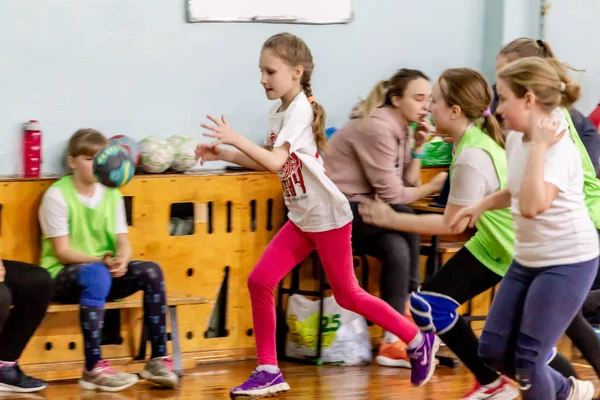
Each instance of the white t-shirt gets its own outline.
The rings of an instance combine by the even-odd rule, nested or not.
[[[559,193],[552,203],[549,209],[532,219],[525,218],[521,215],[518,198],[532,142],[523,142],[523,133],[512,131],[508,134],[506,145],[508,169],[507,186],[511,194],[511,209],[515,226],[515,259],[521,264],[528,267],[542,267],[571,264],[592,260],[599,255],[599,245],[597,233],[584,202],[583,183],[583,169],[580,155],[568,133],[546,152],[544,166],[544,181],[553,184],[559,189]],[[568,128],[568,122],[558,107],[552,114],[552,118],[560,122],[559,132]]]
[[[467,207],[476,204],[488,195],[500,189],[499,180],[491,156],[484,150],[474,147],[465,147],[460,153],[453,165],[448,203],[454,204],[458,206]]]
[[[69,216],[68,206],[61,190],[56,187],[50,187],[44,194],[39,210],[38,214],[41,230],[45,237],[50,238],[68,235],[70,231],[68,222]],[[107,187],[97,182],[94,187],[94,194],[90,197],[86,197],[78,194],[78,198],[83,204],[89,208],[93,208],[99,205],[103,199]],[[118,208],[116,214],[116,234],[128,233],[128,226],[126,217],[124,200],[121,200],[121,204]]]
[[[278,174],[283,187],[285,203],[289,211],[288,218],[304,232],[320,232],[340,228],[351,222],[353,217],[348,201],[326,174],[322,159],[318,153],[312,127],[313,115],[312,107],[304,92],[300,92],[284,112],[278,112],[282,102],[278,101],[269,112],[269,133],[265,140],[265,145],[269,148],[280,147],[287,142],[290,147],[290,155]]]

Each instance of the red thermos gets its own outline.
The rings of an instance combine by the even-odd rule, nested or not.
[[[25,122],[23,140],[23,151],[24,173],[25,177],[39,178],[41,171],[41,130],[37,120],[31,120],[26,123]]]

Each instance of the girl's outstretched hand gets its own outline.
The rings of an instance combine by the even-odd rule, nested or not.
[[[236,146],[239,140],[242,136],[230,127],[227,121],[223,115],[220,120],[209,115],[206,117],[215,124],[213,125],[201,124],[202,127],[210,131],[210,133],[205,133],[202,135],[209,137],[217,139],[217,141],[212,145],[226,144]]]

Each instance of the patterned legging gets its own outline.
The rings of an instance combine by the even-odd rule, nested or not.
[[[80,313],[80,319],[85,345],[86,368],[91,371],[101,358],[100,345],[104,320],[104,301],[113,301],[127,297],[141,290],[143,291],[144,317],[149,328],[152,347],[152,358],[166,356],[166,303],[165,286],[162,271],[159,265],[153,262],[139,261],[129,262],[127,274],[119,278],[113,278],[105,265],[100,263],[84,264],[73,264],[65,267],[55,278],[55,301],[67,304],[81,304]]]

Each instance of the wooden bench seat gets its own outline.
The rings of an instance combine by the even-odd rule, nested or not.
[[[167,301],[169,307],[173,306],[206,304],[208,300],[202,297],[188,297],[184,298],[168,298]],[[120,309],[139,308],[143,307],[143,302],[140,300],[123,300],[121,301],[107,302],[104,309]],[[47,310],[48,313],[52,313],[74,311],[79,311],[79,304],[70,304],[52,303]]]
[[[192,297],[178,298],[168,297],[167,302],[169,313],[171,329],[167,336],[171,340],[173,347],[173,362],[175,371],[180,377],[183,373],[183,367],[179,329],[177,314],[177,306],[207,304],[208,300],[203,297]],[[144,303],[140,300],[126,300],[107,302],[105,306],[106,310],[117,309],[129,309],[142,308]],[[68,304],[52,303],[47,310],[48,313],[73,312],[79,310],[80,304]],[[139,352],[135,360],[141,360],[145,359],[146,347],[149,337],[149,333],[147,325],[143,323]]]
[[[466,241],[441,241],[438,246],[438,253],[455,253],[459,251],[465,245]],[[431,248],[432,244],[431,242],[423,242],[420,244],[422,248],[423,247]]]
[[[426,257],[427,261],[425,267],[425,273],[423,277],[426,279],[434,275],[442,266],[446,262],[457,252],[464,246],[465,242],[463,241],[452,241],[440,240],[439,237],[433,237],[431,242],[422,242],[420,245],[420,255]]]

